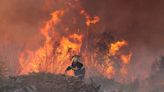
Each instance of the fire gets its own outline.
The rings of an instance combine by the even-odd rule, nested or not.
[[[100,17],[98,16],[94,16],[93,18],[88,15],[90,14],[86,14],[88,13],[83,10],[81,10],[80,14],[84,15],[86,19],[86,24],[88,28],[91,24],[95,24],[99,22],[100,21]]]
[[[89,26],[92,24],[95,24],[100,21],[100,18],[97,16],[93,17],[93,19],[87,16],[86,19],[86,25]]]
[[[121,49],[123,49],[123,47],[128,46],[128,43],[124,40],[120,40],[122,41],[117,41],[109,44],[108,49],[109,50],[107,54],[106,54],[102,57],[103,61],[103,64],[99,63],[99,61],[95,60],[94,61],[95,65],[94,63],[94,67],[96,67],[96,69],[99,69],[97,71],[101,72],[99,73],[105,76],[110,79],[114,78],[116,76],[114,75],[119,75],[123,77],[127,76],[128,74],[128,69],[127,65],[130,64],[131,56],[132,56],[131,52],[130,54],[125,54],[121,52]],[[120,67],[118,68],[116,64],[119,63],[120,63]],[[117,58],[119,61],[112,60],[114,59],[112,58]],[[95,58],[100,55],[95,55],[94,59]]]
[[[104,68],[104,75],[108,76],[106,77],[110,79],[114,77],[112,76],[114,76],[116,72],[114,67],[112,63],[106,63],[107,67],[106,65],[106,68]]]
[[[63,8],[62,10],[58,10],[51,13],[51,18],[41,27],[40,32],[43,36],[45,38],[44,40],[44,44],[34,51],[29,51],[31,50],[27,49],[20,54],[19,61],[20,66],[19,69],[18,73],[21,74],[27,74],[31,72],[48,72],[56,74],[63,74],[67,66],[71,64],[70,58],[74,55],[79,54],[82,56],[82,59],[86,69],[90,70],[94,69],[96,73],[97,73],[106,77],[110,79],[115,77],[117,75],[124,76],[128,75],[128,67],[127,69],[128,64],[130,64],[132,53],[128,54],[124,54],[122,51],[123,47],[127,47],[128,46],[128,42],[124,40],[119,40],[112,43],[106,43],[108,48],[102,53],[97,49],[99,48],[92,48],[93,50],[89,49],[86,43],[85,39],[86,35],[83,30],[81,31],[80,32],[80,28],[74,29],[72,30],[69,25],[64,25],[65,21],[63,17],[69,12],[69,10],[65,11]],[[97,16],[91,17],[86,11],[82,10],[78,13],[84,15],[83,17],[86,19],[85,23],[85,27],[89,27],[99,22],[101,17]],[[60,31],[59,29],[55,27],[59,25],[62,25],[63,29],[61,27]],[[75,20],[74,16],[73,17]]]
[[[117,52],[117,50],[118,52],[120,48],[127,45],[127,42],[125,41],[117,41],[116,43],[112,43],[110,46],[112,47],[109,49],[109,53],[112,55],[115,55]]]
[[[20,61],[20,65],[21,69],[20,74],[26,74],[30,72],[43,72],[45,71],[53,73],[62,73],[66,67],[67,66],[71,63],[69,60],[71,54],[78,54],[80,51],[81,46],[82,42],[82,35],[78,34],[74,34],[70,35],[67,37],[62,37],[59,44],[60,44],[56,49],[55,53],[53,52],[55,48],[54,49],[53,42],[52,38],[50,34],[57,35],[54,30],[53,27],[55,25],[60,21],[60,17],[64,14],[64,11],[56,11],[52,13],[52,18],[44,24],[46,25],[42,27],[44,28],[41,28],[41,32],[42,34],[45,38],[46,39],[44,44],[42,48],[41,46],[37,51],[33,52],[29,51],[27,51],[32,53],[26,53],[28,52],[21,53],[19,60]],[[26,58],[25,54],[29,56]]]
[[[130,62],[130,58],[131,60],[132,53],[131,53],[127,55],[121,55],[121,60],[122,60],[124,64],[129,64]]]
[[[67,54],[69,50],[75,51],[74,54],[78,54],[80,51],[80,50],[82,43],[82,35],[72,34],[74,35],[70,35],[69,37],[70,39],[74,39],[77,43],[72,42],[67,38],[65,37],[62,38],[60,43],[61,45],[61,49],[60,47],[61,53],[65,53],[65,56]]]

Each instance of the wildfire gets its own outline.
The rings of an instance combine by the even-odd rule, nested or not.
[[[66,67],[67,66],[71,63],[69,60],[71,54],[78,54],[80,51],[81,46],[82,42],[82,35],[76,34],[69,35],[68,37],[62,37],[59,44],[61,44],[56,48],[54,48],[53,43],[53,42],[52,38],[50,34],[57,35],[57,34],[53,28],[60,20],[60,18],[64,13],[64,11],[56,11],[51,14],[52,16],[52,18],[44,24],[46,25],[42,27],[44,28],[41,28],[41,32],[45,38],[46,40],[42,48],[41,46],[37,51],[33,52],[30,51],[21,53],[19,61],[20,61],[20,68],[21,66],[20,74],[26,74],[30,72],[46,72],[44,71],[55,73],[62,73]],[[54,51],[53,53],[54,49],[56,49],[55,54]],[[25,56],[26,54],[27,56],[27,57]]]
[[[65,30],[59,30],[55,27],[58,25],[62,25],[63,21],[63,15],[64,17],[66,13],[67,12],[63,10],[59,10],[52,13],[51,14],[51,19],[46,22],[45,22],[44,26],[40,29],[40,33],[44,36],[45,40],[44,44],[39,48],[35,51],[26,50],[20,54],[19,61],[20,65],[19,74],[27,74],[31,72],[48,72],[58,74],[64,73],[65,70],[67,66],[71,64],[70,59],[73,55],[78,54],[82,55],[84,65],[85,65],[86,69],[90,70],[88,69],[94,68],[97,72],[106,77],[111,79],[112,78],[117,74],[127,75],[128,73],[127,66],[130,62],[132,54],[123,54],[121,50],[123,47],[128,46],[128,42],[124,40],[120,40],[112,43],[106,43],[108,44],[108,48],[105,54],[103,54],[99,55],[96,50],[91,51],[91,52],[86,48],[84,39],[86,36],[83,32],[79,32],[79,27],[75,33],[75,31],[71,31],[70,32],[69,27],[70,26],[66,27],[69,31],[66,31],[69,32],[64,34],[61,32],[66,32]],[[88,27],[97,23],[100,21],[100,17],[98,16],[91,17],[90,15],[83,10],[78,13],[84,15],[84,16],[86,20],[85,24],[87,28]],[[119,68],[116,67],[116,63],[120,63]],[[116,56],[118,60],[114,60],[113,58],[116,58]]]

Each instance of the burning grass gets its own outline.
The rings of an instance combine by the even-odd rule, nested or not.
[[[106,77],[107,78],[111,79],[115,77],[116,76],[124,76],[125,79],[128,74],[128,67],[126,67],[130,64],[132,53],[130,53],[130,50],[125,50],[123,49],[128,48],[128,42],[125,40],[121,39],[117,39],[113,40],[114,39],[110,38],[111,34],[106,34],[100,33],[96,34],[93,32],[98,32],[102,30],[97,30],[96,28],[101,20],[101,18],[100,17],[96,15],[92,15],[92,16],[79,5],[78,2],[71,2],[67,1],[65,7],[64,5],[62,9],[55,10],[50,14],[51,18],[45,22],[43,26],[39,29],[40,35],[41,33],[44,38],[44,44],[34,51],[30,50],[30,48],[25,49],[20,55],[19,59],[19,63],[20,65],[18,71],[18,75],[27,74],[31,72],[47,72],[56,74],[60,74],[64,73],[65,70],[68,65],[70,65],[70,58],[74,55],[80,55],[82,58],[82,62],[85,66],[87,70],[86,78],[87,76],[87,78],[91,76],[89,72],[90,71],[96,71],[91,74],[95,75],[101,75]],[[104,40],[104,38],[105,34],[107,36]],[[69,6],[72,5],[74,6]]]

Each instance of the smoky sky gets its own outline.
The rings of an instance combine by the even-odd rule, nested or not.
[[[27,0],[14,0],[10,1],[4,0],[0,0],[0,54],[3,58],[4,56],[5,62],[6,62],[10,72],[13,74],[15,73],[18,61],[19,53],[25,48],[30,48],[38,46],[38,42],[39,44],[38,39],[42,38],[38,35],[36,35],[37,32],[39,28],[39,24],[45,19],[46,13],[42,13],[45,12],[41,10],[42,8],[43,0],[38,0],[38,2],[31,0],[25,1]]]
[[[163,42],[164,36],[164,26],[163,28],[164,20],[164,11],[163,13],[164,5],[163,7],[164,1],[160,0],[83,0],[82,2],[81,0],[81,5],[85,7],[85,11],[86,10],[92,15],[96,15],[100,16],[101,19],[100,24],[103,30],[107,32],[110,32],[116,35],[116,37],[126,39],[129,43],[129,45],[133,53],[132,59],[132,63],[133,63],[130,67],[132,71],[130,71],[132,75],[134,75],[143,78],[144,75],[144,77],[148,77],[148,73],[152,72],[151,71],[152,62],[156,60],[155,59],[164,54],[164,40]]]
[[[116,33],[124,38],[128,40],[133,44],[143,44],[153,49],[164,49],[164,40],[163,42],[164,36],[163,38],[164,33],[163,29],[164,29],[163,25],[164,23],[164,16],[163,18],[164,12],[163,13],[164,5],[163,7],[164,1],[160,0],[82,0],[82,4],[85,8],[88,11],[92,14],[96,14],[100,16],[102,19],[101,18],[101,23],[103,23],[106,31],[111,31]]]
[[[164,25],[164,1],[162,0],[79,0],[80,5],[92,16],[98,15],[101,19],[99,23],[101,31],[110,32],[119,38],[125,39],[129,42],[129,46],[135,54],[134,55],[134,60],[148,61],[154,58],[160,54],[164,54]],[[50,18],[50,14],[55,6],[55,8],[62,7],[62,4],[57,4],[58,0],[50,0],[50,3],[46,3],[46,0],[0,0],[0,40],[1,50],[0,52],[3,57],[5,51],[7,57],[13,57],[12,60],[8,60],[12,63],[18,61],[18,55],[21,50],[25,48],[33,48],[38,47],[39,43],[38,39],[42,39],[41,35],[37,35],[39,29],[43,22]],[[145,67],[144,65],[139,63],[138,66],[142,65]],[[52,6],[53,7],[49,7],[49,5]]]

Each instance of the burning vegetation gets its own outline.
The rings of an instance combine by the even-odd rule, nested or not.
[[[122,39],[118,39],[114,37],[109,33],[101,33],[101,30],[97,30],[96,27],[100,23],[101,19],[98,15],[90,16],[88,12],[81,8],[77,1],[72,2],[68,1],[69,2],[65,2],[65,6],[52,12],[51,14],[51,18],[47,21],[44,24],[40,29],[40,33],[44,37],[44,41],[43,45],[38,48],[37,50],[33,51],[27,48],[20,54],[19,61],[20,66],[19,68],[18,75],[27,74],[31,72],[47,72],[57,74],[63,74],[67,66],[71,64],[70,59],[73,55],[79,54],[77,55],[81,55],[82,59],[83,62],[88,72],[86,76],[86,77],[93,76],[101,75],[107,78],[111,79],[117,77],[115,76],[120,76],[120,77],[118,81],[124,81],[126,77],[128,74],[128,67],[127,67],[131,60],[132,53],[127,49],[128,47],[128,42]],[[96,34],[93,32],[97,32],[101,34]],[[90,73],[91,71],[93,75],[88,74]],[[74,12],[74,14],[71,13]],[[70,75],[72,75],[71,72]]]
[[[153,17],[153,21],[146,20],[153,12],[146,10],[141,11],[140,8],[146,6],[145,1],[140,2],[135,0],[124,2],[117,0],[114,1],[110,0],[105,1],[79,0],[40,0],[36,10],[38,14],[37,16],[45,16],[46,18],[39,21],[37,19],[29,17],[21,17],[27,21],[27,19],[31,27],[33,21],[38,21],[39,29],[32,33],[32,26],[29,33],[36,36],[29,37],[28,41],[21,39],[25,35],[21,35],[18,42],[14,41],[11,36],[11,39],[4,35],[4,46],[0,44],[1,49],[0,50],[0,55],[6,56],[9,62],[7,62],[8,67],[13,67],[9,69],[15,77],[8,76],[10,77],[4,80],[4,82],[0,83],[0,91],[5,92],[44,92],[50,90],[49,92],[58,91],[62,88],[61,92],[69,91],[72,92],[98,92],[100,89],[104,92],[163,92],[164,84],[164,73],[163,75],[164,67],[164,59],[163,55],[159,60],[152,61],[162,53],[164,45],[157,43],[161,40],[154,37],[159,35],[159,38],[163,31],[158,34],[153,31],[158,29],[159,25],[155,29],[155,24],[163,23],[159,17],[160,21],[154,21],[154,19],[158,19]],[[68,76],[63,75],[68,67],[72,64],[71,59],[74,55],[80,56],[80,61],[81,65],[84,65],[85,75],[85,80],[81,81],[77,80],[76,77],[72,71],[68,71]],[[0,81],[8,74],[5,74],[6,66],[4,67],[0,60]],[[92,84],[93,80],[103,85],[94,87]],[[33,7],[24,11],[20,14],[25,14],[28,10],[30,14]],[[0,30],[8,28],[2,23],[2,27],[0,24]],[[83,83],[91,79],[91,84]],[[17,30],[17,26],[15,29],[11,27],[7,30]],[[156,12],[160,6],[151,11]],[[156,49],[152,49],[153,45],[160,45],[154,48]],[[149,21],[152,26],[146,25]],[[153,33],[153,35],[149,36],[148,32]],[[13,31],[14,37],[18,35]],[[22,26],[21,30],[27,29]],[[160,17],[162,13],[156,14]],[[9,43],[12,38],[13,43]],[[132,2],[127,5],[125,4],[128,2]],[[111,7],[107,12],[108,7],[109,6]],[[12,52],[11,55],[7,53]],[[1,21],[4,18],[0,18]],[[100,4],[100,6],[96,6]],[[1,35],[0,40],[1,42]]]

